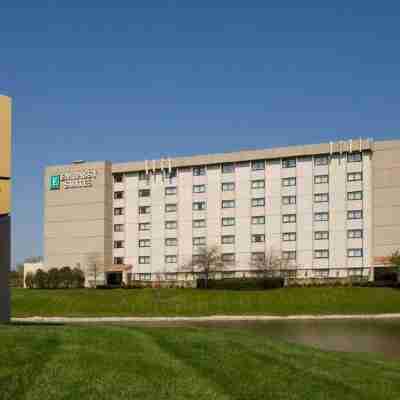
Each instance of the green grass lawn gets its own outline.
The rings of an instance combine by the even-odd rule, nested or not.
[[[217,315],[264,315],[315,314],[396,313],[400,312],[400,290],[384,288],[336,287],[290,288],[265,291],[219,291],[187,289],[147,289],[125,290],[121,289],[109,290],[78,289],[62,290],[44,290],[12,289],[12,315],[16,317],[37,316],[192,316]]]
[[[154,328],[112,327],[24,326],[0,326],[0,400],[32,400],[139,399],[143,400],[172,399],[211,399],[270,400],[289,399],[293,400],[334,399],[346,400],[355,399],[400,399],[400,362],[384,361],[373,356],[321,351],[310,348],[273,341],[258,333],[247,329],[167,328]]]

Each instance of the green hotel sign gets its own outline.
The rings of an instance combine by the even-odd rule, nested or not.
[[[94,169],[86,169],[80,171],[66,172],[59,175],[54,175],[50,176],[49,189],[52,190],[63,190],[83,188],[89,188],[93,186],[95,180],[98,172]]]
[[[51,176],[50,181],[50,190],[60,190],[61,180],[60,175],[54,175],[56,176]]]

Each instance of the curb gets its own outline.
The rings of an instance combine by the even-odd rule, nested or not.
[[[144,322],[148,322],[152,323],[159,322],[213,322],[258,321],[280,321],[303,320],[370,320],[393,319],[400,319],[400,312],[393,314],[358,314],[350,315],[346,314],[342,315],[338,314],[326,315],[300,315],[278,316],[269,315],[261,316],[228,316],[222,315],[195,317],[42,317],[36,316],[32,317],[16,318],[11,319],[11,323],[52,323],[57,324],[90,323],[110,323],[121,322],[119,323],[135,322],[139,323]]]

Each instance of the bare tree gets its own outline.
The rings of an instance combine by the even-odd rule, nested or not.
[[[214,276],[216,272],[220,271],[226,267],[225,263],[223,262],[221,254],[217,246],[213,246],[209,247],[205,246],[203,247],[199,247],[197,254],[193,255],[192,260],[181,268],[183,269],[181,270],[192,273],[193,276],[200,274],[204,278],[205,282],[205,288],[207,288],[210,277]]]
[[[256,270],[258,275],[265,278],[269,275],[272,275],[275,271],[279,271],[280,275],[281,270],[288,268],[289,264],[289,260],[282,257],[281,253],[275,251],[271,248],[264,253],[261,253],[253,258],[251,264],[252,268]]]
[[[101,253],[93,252],[87,255],[86,259],[84,275],[85,275],[85,281],[92,287],[96,288],[98,284],[99,277],[103,276],[103,283],[105,280],[105,268],[104,261],[100,254]]]

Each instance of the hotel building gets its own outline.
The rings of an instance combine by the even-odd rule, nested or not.
[[[250,276],[254,270],[254,260],[272,254],[285,261],[287,273],[298,278],[338,278],[352,276],[371,276],[373,266],[385,264],[393,251],[400,247],[400,141],[374,141],[370,139],[354,139],[345,141],[308,145],[123,163],[99,162],[75,162],[70,165],[48,167],[45,172],[44,191],[44,261],[46,268],[67,266],[88,269],[90,264],[97,264],[96,280],[107,280],[108,275],[120,274],[124,280],[190,279],[183,269],[203,246],[219,246],[225,266],[221,276]]]

